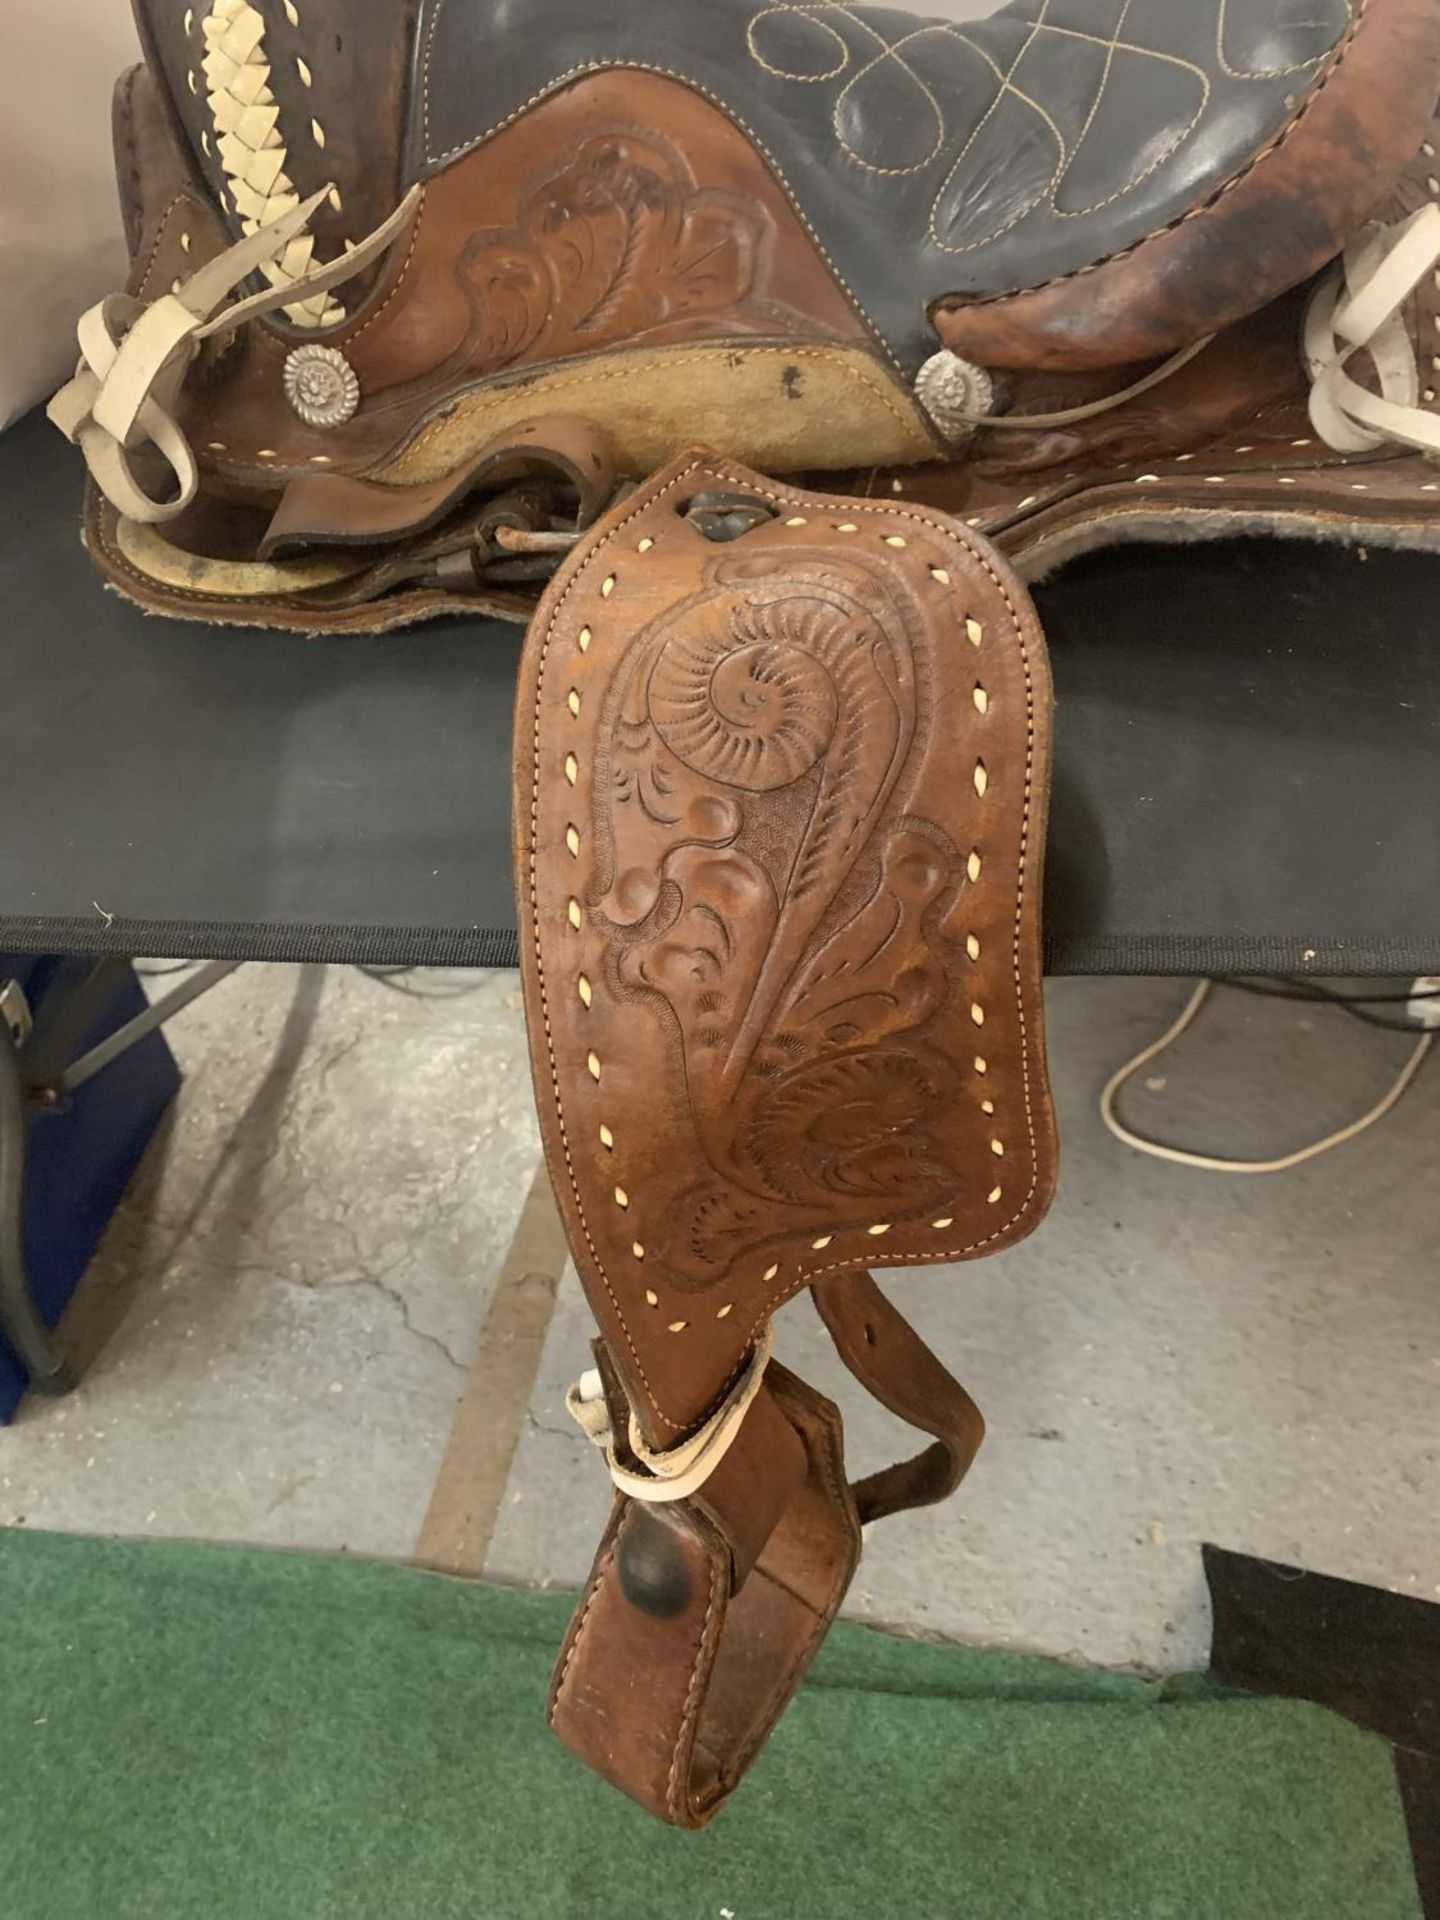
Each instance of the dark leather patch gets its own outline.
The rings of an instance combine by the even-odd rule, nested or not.
[[[672,1528],[638,1504],[631,1508],[619,1537],[616,1552],[616,1564],[623,1593],[631,1605],[648,1616],[659,1619],[671,1619],[684,1612],[691,1602],[691,1574]]]

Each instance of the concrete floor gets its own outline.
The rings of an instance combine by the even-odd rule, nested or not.
[[[1094,1104],[1108,1071],[1166,1025],[1187,991],[1177,982],[1064,982],[1049,989],[1052,1053],[1064,1147],[1061,1195],[1048,1223],[1023,1247],[975,1266],[892,1275],[896,1297],[986,1410],[991,1436],[969,1483],[951,1504],[874,1530],[849,1611],[913,1630],[1152,1671],[1203,1664],[1208,1635],[1198,1553],[1203,1539],[1413,1593],[1440,1595],[1440,1180],[1440,1071],[1430,1068],[1386,1123],[1336,1154],[1293,1173],[1261,1179],[1218,1178],[1140,1158],[1103,1131]],[[486,1310],[538,1158],[515,977],[423,972],[381,981],[350,971],[255,966],[233,976],[170,1029],[187,1082],[88,1279],[67,1335],[93,1355],[81,1391],[64,1403],[33,1402],[0,1441],[0,1522],[51,1528],[248,1541],[404,1558],[414,1554]],[[1136,1124],[1225,1154],[1273,1153],[1350,1118],[1388,1084],[1410,1043],[1328,1012],[1225,995],[1129,1096]],[[485,1563],[489,1577],[542,1585],[580,1582],[607,1503],[602,1471],[562,1408],[563,1387],[583,1364],[589,1321],[573,1273],[566,1272],[544,1343]],[[844,1385],[806,1304],[782,1314],[781,1354],[844,1401],[853,1461],[875,1464],[906,1444],[895,1423]]]

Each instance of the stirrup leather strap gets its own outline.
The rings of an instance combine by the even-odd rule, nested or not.
[[[552,1724],[588,1762],[666,1820],[699,1825],[723,1802],[792,1692],[845,1594],[864,1521],[950,1492],[979,1445],[979,1413],[868,1277],[870,1267],[960,1260],[1013,1243],[1041,1218],[1054,1180],[1054,1148],[1039,999],[1038,898],[1049,758],[1049,680],[1039,630],[1023,589],[986,544],[945,516],[899,503],[835,499],[780,485],[702,453],[684,456],[600,520],[561,567],[530,629],[520,674],[516,734],[516,850],[527,1017],[543,1139],[570,1245],[599,1324],[598,1381],[573,1397],[574,1410],[607,1454],[619,1490],[612,1520],[555,1679]],[[935,1441],[914,1460],[846,1485],[836,1408],[767,1355],[770,1319],[785,1299],[808,1286],[849,1370]]]
[[[834,1405],[773,1361],[736,1442],[703,1491],[660,1507],[620,1492],[586,1592],[561,1653],[551,1695],[550,1723],[576,1753],[659,1816],[678,1826],[703,1825],[731,1791],[787,1704],[843,1600],[860,1553],[860,1529],[870,1518],[944,1498],[972,1461],[984,1428],[977,1408],[866,1276],[863,1302],[831,1327],[842,1359],[898,1413],[940,1436],[924,1454],[851,1487],[844,1478],[839,1415]],[[918,1387],[911,1370],[918,1353],[924,1359]]]

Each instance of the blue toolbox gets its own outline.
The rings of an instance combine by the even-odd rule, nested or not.
[[[79,957],[0,955],[0,1017],[6,1022],[27,1087],[19,1213],[20,1241],[31,1294],[45,1324],[53,1329],[71,1298],[181,1079],[173,1054],[160,1030],[149,1032],[71,1093],[37,1101],[27,1063],[43,1056],[46,1041],[76,1025],[76,1007],[83,1009],[77,1031],[65,1036],[67,1060],[98,1045],[146,1010],[145,994],[132,966],[108,968],[97,997],[94,962]],[[21,1361],[0,1333],[0,1426],[12,1419],[29,1382]],[[6,1204],[5,1184],[0,1181],[0,1207]]]

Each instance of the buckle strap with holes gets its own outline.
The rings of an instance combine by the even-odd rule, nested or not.
[[[282,258],[332,191],[329,185],[294,208],[233,244],[161,298],[146,306],[127,295],[111,295],[84,313],[77,327],[81,356],[76,375],[50,402],[47,416],[82,452],[95,482],[115,508],[129,519],[155,525],[178,517],[194,500],[200,479],[194,454],[174,416],[185,379],[204,341],[234,334],[250,322],[354,279],[391,246],[412,217],[424,190],[417,184],[387,220],[356,247],[302,277],[226,304],[228,296],[254,272]],[[158,499],[147,490],[130,457],[142,447],[153,447],[164,459],[176,488],[170,498]]]

